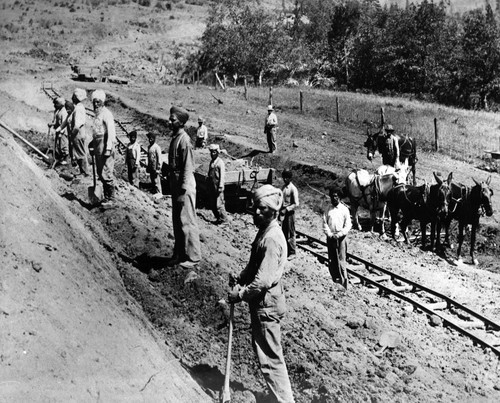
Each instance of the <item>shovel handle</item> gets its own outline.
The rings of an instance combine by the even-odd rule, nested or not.
[[[221,396],[220,403],[226,403],[230,402],[231,398],[230,393],[230,368],[231,362],[232,340],[233,329],[234,311],[234,305],[232,302],[230,305],[229,325],[229,329],[228,348],[227,353],[226,368],[224,382],[223,390]]]
[[[32,149],[44,159],[44,161],[49,162],[50,160],[49,156],[40,151],[40,150],[13,130],[0,120],[0,126],[9,132],[22,141]]]

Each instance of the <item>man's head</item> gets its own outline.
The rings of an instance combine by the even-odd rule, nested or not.
[[[169,120],[172,128],[174,132],[184,127],[185,123],[188,121],[189,117],[189,113],[183,108],[175,106],[172,106],[170,110],[170,116]]]
[[[74,91],[72,98],[73,103],[76,104],[85,100],[87,96],[86,90],[80,88],[76,88]]]
[[[92,101],[94,109],[95,110],[96,110],[104,106],[105,101],[106,97],[105,92],[102,90],[98,89],[93,92],[91,96]]]
[[[129,132],[128,136],[130,140],[131,143],[135,143],[135,142],[137,138],[137,131],[133,130],[134,131]]]
[[[61,109],[60,108],[64,107],[65,103],[65,99],[62,97],[58,97],[53,100],[54,107],[57,109]]]
[[[218,144],[210,144],[208,148],[209,149],[212,160],[216,159],[218,156],[220,152],[220,148]]]
[[[292,171],[287,169],[285,169],[284,171],[283,169],[282,176],[283,180],[287,185],[291,182],[293,175]]]
[[[341,190],[337,187],[331,187],[329,191],[329,195],[331,200],[332,205],[335,207],[340,203],[340,199],[342,194]]]
[[[148,132],[147,136],[148,140],[151,145],[155,143],[156,139],[156,134],[152,132]]]
[[[274,110],[272,105],[268,105],[267,112],[268,110],[268,114],[270,114]]]
[[[68,113],[72,113],[74,109],[74,105],[72,101],[68,100],[65,103],[65,108]]]
[[[282,191],[274,186],[266,184],[256,190],[253,197],[253,203],[255,212],[254,215],[254,224],[260,228],[265,227],[274,219],[276,218],[277,214],[281,207],[283,199]]]
[[[199,116],[198,119],[198,124],[201,126],[204,122],[204,120],[202,116]]]
[[[388,124],[387,126],[386,124],[385,130],[386,134],[390,135],[391,134],[394,132],[394,127],[392,125]]]

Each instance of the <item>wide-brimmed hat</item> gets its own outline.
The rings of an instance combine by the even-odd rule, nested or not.
[[[392,132],[394,131],[394,127],[392,125],[388,124],[387,126],[386,124],[385,130],[388,132]]]
[[[273,111],[274,110],[272,105],[268,105],[267,110],[269,111]]]

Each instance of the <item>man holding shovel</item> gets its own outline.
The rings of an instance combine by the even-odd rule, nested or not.
[[[112,113],[104,106],[105,98],[105,93],[101,90],[95,90],[92,94],[92,99],[95,115],[91,124],[93,136],[92,144],[93,146],[98,179],[102,182],[103,188],[104,199],[102,203],[102,207],[110,207],[114,204],[115,200],[114,167],[114,162],[116,135],[114,119]]]
[[[257,356],[262,374],[275,401],[282,403],[293,403],[294,399],[281,345],[281,336],[280,323],[286,309],[285,298],[281,280],[287,260],[287,243],[277,219],[283,200],[283,196],[281,190],[270,185],[263,185],[255,191],[253,199],[255,212],[254,217],[254,224],[259,228],[252,245],[250,259],[245,269],[236,277],[230,276],[230,286],[234,287],[229,293],[227,298],[229,303],[248,302],[250,310],[253,348]]]
[[[65,106],[65,99],[62,97],[56,97],[53,102],[55,110],[53,120],[51,124],[49,124],[49,128],[52,127],[56,130],[55,135],[54,146],[54,160],[56,159],[56,155],[59,157],[57,158],[62,166],[67,164],[68,150],[68,130],[57,130],[59,128],[65,123],[68,117],[67,109],[66,111]]]

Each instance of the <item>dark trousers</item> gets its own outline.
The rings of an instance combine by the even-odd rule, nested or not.
[[[347,288],[348,280],[346,266],[347,245],[347,241],[345,236],[337,239],[329,237],[327,239],[327,246],[328,250],[329,264],[328,264],[330,273],[334,282],[338,283]]]
[[[282,223],[282,230],[287,241],[288,251],[288,256],[292,255],[296,253],[296,241],[295,218],[295,211],[286,212],[283,218]]]

